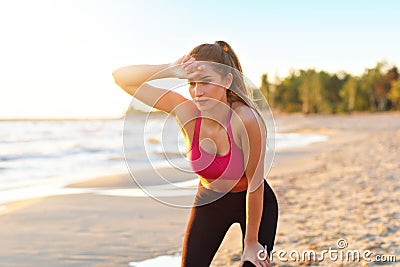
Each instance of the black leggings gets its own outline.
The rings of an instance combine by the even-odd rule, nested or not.
[[[233,223],[238,222],[240,225],[242,233],[242,252],[246,226],[246,195],[247,191],[237,192],[230,192],[217,200],[205,205],[210,199],[214,199],[220,194],[204,187],[199,187],[191,212],[183,243],[182,256],[182,267],[207,267],[211,264],[212,260],[220,245],[227,231]],[[278,204],[274,193],[268,184],[264,179],[264,194],[263,211],[259,229],[258,238],[259,243],[263,246],[267,245],[267,250],[269,255],[273,247],[275,238],[278,216]],[[255,266],[246,260],[243,267],[250,266]]]

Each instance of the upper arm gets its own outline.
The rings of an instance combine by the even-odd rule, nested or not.
[[[144,83],[139,88],[133,96],[145,104],[149,106],[168,113],[174,115],[176,111],[180,110],[189,105],[191,101],[180,94],[176,92],[169,90],[157,87]]]
[[[150,107],[160,110],[172,115],[172,116],[176,116],[178,112],[182,112],[186,109],[190,109],[194,105],[191,100],[187,99],[182,95],[176,92],[169,90],[161,88],[156,87],[147,83],[143,83],[140,87],[136,88],[133,86],[121,86],[124,90],[137,99]]]
[[[149,106],[163,111],[172,114],[178,106],[186,102],[191,101],[180,94],[176,92],[151,85],[145,82],[151,80],[172,77],[168,71],[168,65],[136,65],[124,67],[116,70],[112,73],[115,83],[125,91],[140,101]]]
[[[264,181],[264,165],[266,146],[266,134],[264,126],[262,121],[258,114],[253,110],[247,107],[245,109],[241,109],[238,113],[243,125],[244,126],[240,136],[244,158],[245,173],[248,180],[248,188],[249,192],[252,192],[258,188]]]

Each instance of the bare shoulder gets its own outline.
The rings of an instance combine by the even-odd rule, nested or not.
[[[247,127],[251,124],[259,122],[258,121],[258,114],[250,107],[246,105],[242,104],[238,104],[232,107],[234,111],[235,115],[233,118],[232,122],[237,123],[239,123]]]
[[[233,111],[231,121],[231,126],[234,140],[240,149],[243,147],[243,138],[247,138],[249,134],[248,127],[249,129],[249,125],[256,125],[256,118],[253,110],[245,104],[236,102],[232,104],[232,109]]]
[[[240,104],[235,107],[233,106],[234,113],[232,117],[231,123],[233,131],[236,132],[236,137],[241,140],[241,144],[243,145],[244,139],[248,141],[249,135],[254,137],[259,136],[265,139],[266,135],[266,132],[261,118],[257,111],[250,107],[244,104]]]

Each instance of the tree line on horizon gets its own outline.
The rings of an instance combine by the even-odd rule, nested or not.
[[[379,111],[400,110],[400,75],[396,66],[390,66],[385,62],[378,62],[374,68],[367,68],[361,76],[354,76],[346,72],[334,73],[329,73],[325,71],[316,71],[315,69],[299,70],[292,71],[288,76],[273,83],[269,83],[267,74],[263,74],[261,78],[261,84],[259,92],[263,94],[272,109],[283,112],[301,112],[305,114],[316,113],[328,114],[339,113],[350,113],[354,111],[369,111],[374,112]],[[255,99],[259,99],[255,91]]]

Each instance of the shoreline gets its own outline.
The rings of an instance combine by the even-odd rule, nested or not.
[[[286,248],[308,248],[313,244],[318,248],[323,248],[341,232],[349,238],[349,243],[364,248],[363,244],[377,246],[375,240],[387,240],[386,250],[389,254],[394,245],[400,245],[400,240],[392,238],[400,235],[400,226],[391,220],[400,218],[400,213],[396,213],[389,204],[396,200],[396,194],[387,197],[384,191],[376,191],[380,194],[374,198],[379,205],[364,206],[374,189],[369,187],[368,182],[376,186],[392,184],[391,191],[400,189],[398,171],[400,167],[392,154],[387,155],[386,151],[391,151],[384,141],[393,134],[400,137],[400,121],[397,113],[366,116],[353,116],[344,121],[342,117],[309,117],[300,119],[296,116],[285,117],[283,122],[300,131],[316,133],[320,131],[330,134],[327,142],[315,143],[304,147],[277,152],[272,169],[267,179],[278,198],[280,213],[275,250]],[[60,195],[34,199],[7,204],[8,208],[0,210],[0,244],[4,249],[0,253],[0,262],[10,267],[25,266],[28,262],[35,266],[43,265],[60,266],[79,266],[91,264],[98,266],[128,266],[128,262],[136,262],[164,255],[179,253],[190,210],[170,207],[148,198],[109,196],[87,193],[82,194]],[[237,225],[233,225],[228,232],[211,266],[236,266],[240,258],[241,234]],[[135,184],[127,174],[96,178],[92,180],[68,185],[69,189],[83,189],[95,187],[106,189],[113,188],[131,188]],[[377,234],[369,228],[359,228],[368,223],[363,221],[363,215],[354,214],[351,220],[342,217],[338,212],[337,204],[330,197],[337,197],[339,201],[353,212],[357,210],[357,202],[365,210],[378,213],[368,222],[379,229]],[[379,167],[374,161],[364,163],[363,154],[368,154],[370,149],[376,149],[378,158],[385,157],[388,161]],[[359,189],[353,204],[345,193],[363,186],[369,190]],[[337,188],[341,179],[345,183],[344,191],[336,192],[330,196],[329,188]],[[369,180],[380,174],[382,181]],[[380,226],[379,215],[387,227]],[[191,201],[189,197],[174,197],[177,201],[181,198]],[[305,222],[304,214],[313,219]],[[331,233],[323,233],[327,227],[331,229]],[[385,173],[397,178],[394,182]],[[395,148],[399,147],[398,142],[391,145]],[[323,203],[322,207],[315,206],[315,203]],[[385,206],[385,211],[375,210]],[[372,239],[368,236],[376,236],[381,238]],[[342,221],[346,221],[346,225],[340,226]],[[379,249],[385,249],[381,243]],[[387,140],[394,143],[398,140]]]
[[[23,185],[16,187],[10,187],[4,191],[0,191],[0,208],[0,213],[3,208],[12,202],[63,194],[72,194],[71,190],[67,191],[65,188],[79,187],[79,184],[85,187],[91,187],[86,184],[93,180],[103,180],[102,185],[98,185],[95,182],[93,187],[107,188],[107,186],[114,187],[133,187],[137,188],[136,181],[133,179],[133,175],[146,176],[151,181],[153,176],[160,176],[151,169],[157,168],[157,170],[161,169],[162,171],[171,167],[167,160],[160,159],[156,162],[131,163],[127,171],[126,165],[105,170],[103,174],[98,170],[92,170],[92,173],[88,172],[84,174],[65,174],[57,178],[45,180],[41,182]],[[275,152],[283,151],[305,147],[313,143],[320,142],[326,142],[327,135],[312,133],[300,133],[297,131],[295,132],[285,133],[277,138],[275,145]],[[124,183],[112,181],[111,183],[109,178],[124,175],[129,171],[133,172],[131,176],[130,183],[126,181]],[[173,164],[181,167],[187,170],[190,168],[185,159],[172,157]],[[169,172],[162,177],[168,177],[181,176],[180,173],[173,174]],[[160,184],[164,184],[164,180],[159,180]],[[151,182],[156,185],[156,181]]]

